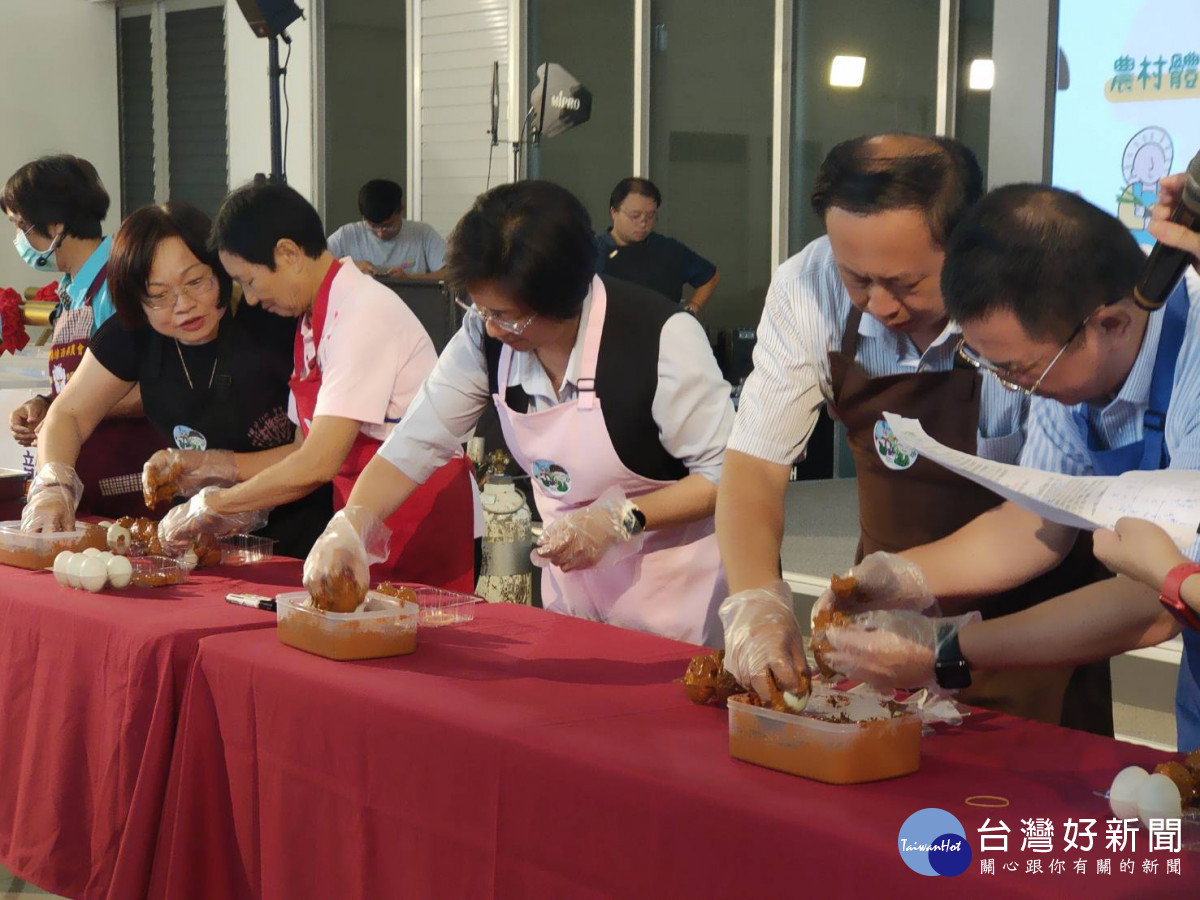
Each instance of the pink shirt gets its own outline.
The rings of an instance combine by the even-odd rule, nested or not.
[[[402,417],[438,358],[424,326],[396,293],[358,270],[351,260],[346,258],[332,282],[323,335],[319,344],[318,361],[323,376],[314,414],[359,420],[363,435],[383,441]],[[313,358],[312,326],[305,316],[300,322],[305,361]],[[294,397],[289,397],[289,418],[299,425]]]

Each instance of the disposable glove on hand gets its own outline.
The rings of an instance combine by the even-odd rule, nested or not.
[[[540,568],[552,564],[564,571],[609,566],[638,553],[644,543],[644,532],[633,533],[629,520],[629,503],[621,488],[615,486],[607,489],[598,499],[588,506],[564,515],[546,527],[531,554],[531,561]]]
[[[22,513],[21,530],[25,532],[52,533],[70,531],[75,527],[75,515],[83,493],[83,484],[72,467],[63,463],[46,463],[40,469],[30,485],[25,506]]]
[[[303,569],[303,584],[318,608],[334,612],[351,612],[363,601],[370,584],[369,568],[372,563],[386,561],[392,532],[374,513],[362,506],[348,506],[334,515],[306,558]]]
[[[927,614],[936,612],[937,605],[919,566],[898,555],[885,552],[876,552],[867,556],[841,579],[835,579],[831,587],[824,591],[812,608],[812,618],[815,623],[822,613],[833,611],[855,614],[881,609],[907,610]],[[852,578],[856,585],[850,597],[845,599],[838,596],[838,583]]]
[[[217,513],[210,505],[210,498],[222,489],[215,487],[205,487],[185,504],[172,508],[159,524],[158,532],[159,540],[164,552],[172,556],[180,556],[192,549],[203,534],[220,537],[238,533],[249,533],[262,527],[267,523],[268,510],[258,510],[236,513]]]
[[[844,624],[832,625],[823,632],[827,647],[823,654],[824,662],[836,672],[853,680],[865,682],[880,690],[929,688],[939,690],[933,673],[938,643],[958,633],[963,626],[981,619],[977,612],[951,617],[935,618],[904,610],[877,610],[848,617]]]
[[[718,610],[724,628],[725,650],[725,668],[744,686],[752,687],[762,700],[769,702],[779,689],[805,697],[809,691],[809,669],[803,646],[802,632],[793,611],[791,590],[787,583],[781,580],[763,587],[739,592],[725,599]]]
[[[209,486],[228,487],[238,483],[238,474],[234,451],[224,450],[201,451],[197,450],[163,449],[153,454],[143,467],[142,478],[144,498],[147,507],[152,509],[160,503],[171,500],[176,496],[191,497],[203,488]]]

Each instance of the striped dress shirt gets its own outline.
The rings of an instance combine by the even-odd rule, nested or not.
[[[821,405],[833,401],[828,353],[839,349],[852,303],[840,276],[827,238],[822,236],[780,266],[768,290],[753,356],[754,368],[743,389],[729,449],[788,466],[803,455],[816,424]],[[861,317],[856,362],[872,377],[909,373],[947,371],[953,367],[960,330],[951,322],[923,354],[903,333],[890,331],[870,315]],[[1020,456],[1029,404],[1022,394],[1004,389],[995,378],[984,377],[979,417],[977,453],[985,458],[1014,464]]]

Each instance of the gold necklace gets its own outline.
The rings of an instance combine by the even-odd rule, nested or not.
[[[174,339],[176,349],[188,383],[189,389],[194,390],[194,385],[187,365],[182,353],[178,339]],[[208,385],[208,389],[211,389],[215,376],[215,371],[218,359],[214,358],[213,366]]]

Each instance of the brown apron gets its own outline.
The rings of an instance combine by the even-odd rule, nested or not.
[[[1001,504],[1001,497],[921,456],[913,462],[900,453],[888,455],[898,469],[884,463],[876,444],[888,440],[887,433],[875,435],[884,410],[918,420],[930,437],[951,448],[975,454],[983,378],[975,369],[957,362],[952,370],[871,377],[855,362],[862,311],[854,307],[847,321],[840,351],[829,353],[833,399],[829,412],[845,425],[857,470],[861,536],[856,561],[874,551],[898,552],[946,537],[982,513]],[[957,695],[964,703],[1102,734],[1112,735],[1111,686],[1107,661],[1076,669],[1070,666],[972,673],[972,686]],[[1107,576],[1091,554],[1091,535],[1083,535],[1060,566],[1012,591],[992,597],[971,600],[962,610],[978,610],[986,619],[1016,612]]]

